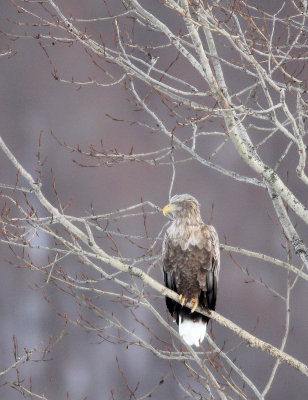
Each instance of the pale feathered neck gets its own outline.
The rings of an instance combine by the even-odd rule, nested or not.
[[[199,212],[194,215],[188,214],[190,215],[183,215],[175,219],[167,230],[167,235],[174,245],[180,245],[183,250],[185,250],[191,245],[200,247],[203,247],[202,237],[201,233],[201,229],[204,225]]]
[[[185,215],[177,218],[171,223],[176,227],[180,227],[182,226],[189,230],[193,230],[197,227],[201,227],[199,226],[204,224],[199,213],[193,216],[190,214],[189,216]]]

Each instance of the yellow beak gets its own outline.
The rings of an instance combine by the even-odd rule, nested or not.
[[[175,207],[173,204],[169,204],[165,206],[162,211],[163,213],[163,215],[165,215],[170,212],[174,211]]]

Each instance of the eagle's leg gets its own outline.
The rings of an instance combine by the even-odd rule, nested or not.
[[[179,298],[181,302],[181,304],[183,307],[186,302],[187,300],[187,298],[186,298],[181,294],[180,293]]]
[[[191,313],[192,313],[197,309],[199,301],[199,299],[197,296],[196,298],[192,298],[191,302],[193,303],[193,308],[192,306]]]

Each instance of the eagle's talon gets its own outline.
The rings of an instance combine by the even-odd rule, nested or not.
[[[187,298],[185,298],[182,294],[178,296],[180,297],[179,298],[182,306],[184,306],[185,302],[186,304]]]
[[[196,310],[198,306],[199,300],[198,298],[194,298],[190,301],[193,303],[193,306],[191,310],[191,313],[195,312],[195,310]]]

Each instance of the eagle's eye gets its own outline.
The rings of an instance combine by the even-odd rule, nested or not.
[[[191,209],[192,209],[194,205],[193,201],[188,200],[186,203],[186,207],[190,208]]]

